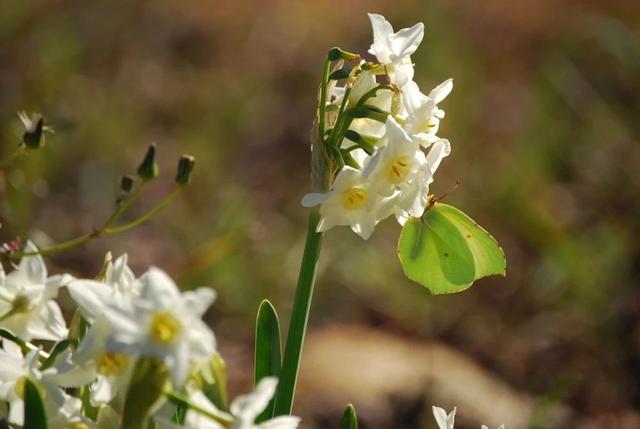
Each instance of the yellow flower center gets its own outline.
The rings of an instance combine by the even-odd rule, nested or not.
[[[30,304],[29,298],[23,295],[17,295],[14,299],[12,303],[12,311],[16,313],[21,313],[26,312],[29,310]]]
[[[386,172],[386,177],[389,182],[394,184],[398,184],[402,182],[405,178],[409,172],[410,161],[408,157],[402,156],[389,163]]]
[[[103,354],[99,363],[97,367],[97,373],[103,375],[108,376],[119,375],[123,373],[125,369],[128,362],[128,357],[123,354],[106,352],[108,353]]]
[[[16,383],[14,387],[14,391],[19,398],[24,399],[25,391],[25,386],[27,378],[28,377],[22,376],[16,381]]]
[[[180,333],[182,327],[179,321],[168,311],[159,311],[155,313],[151,322],[150,331],[152,338],[157,342],[166,345],[172,343]]]
[[[29,378],[26,376],[20,376],[16,381],[14,388],[15,393],[19,398],[24,399],[25,393],[26,382]],[[40,396],[44,399],[46,395],[46,391],[39,383],[33,382],[39,392]]]
[[[438,124],[437,120],[435,118],[431,117],[430,119],[421,123],[419,128],[417,131],[419,132],[430,133],[434,131]]]
[[[343,193],[342,198],[342,204],[345,209],[350,210],[354,210],[362,208],[365,204],[367,195],[366,191],[360,188],[356,187],[351,187]]]

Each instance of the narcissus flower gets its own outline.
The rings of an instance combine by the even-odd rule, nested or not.
[[[114,302],[109,304],[104,313],[113,330],[107,342],[107,351],[133,356],[148,356],[160,358],[170,371],[171,377],[176,387],[181,387],[186,380],[191,364],[209,359],[216,349],[214,334],[200,318],[216,297],[214,291],[208,288],[200,288],[194,291],[181,293],[171,278],[158,268],[152,268],[140,278],[141,286],[140,296],[134,299],[129,306]]]
[[[373,192],[368,182],[361,171],[347,166],[343,168],[337,176],[330,191],[326,193],[312,193],[305,195],[301,204],[306,207],[320,206],[321,219],[317,229],[320,232],[328,230],[335,226],[344,225],[350,226],[353,231],[364,239],[368,239],[378,222],[383,218],[382,216],[388,208],[388,203]]]
[[[402,88],[403,102],[408,115],[404,127],[408,134],[419,141],[425,148],[439,138],[436,135],[439,127],[440,121],[444,116],[444,111],[438,108],[438,104],[450,93],[453,87],[453,83],[452,79],[448,79],[435,88],[427,95],[423,94],[415,82],[410,82]]]
[[[35,254],[22,258],[18,266],[13,271],[6,275],[0,266],[0,327],[10,330],[16,335],[27,341],[34,339],[58,341],[66,337],[68,332],[64,318],[58,305],[54,300],[57,296],[59,288],[73,279],[68,275],[59,275],[48,277],[47,269],[41,256]],[[27,253],[37,253],[37,247],[29,241],[23,250]]]
[[[410,56],[414,53],[422,41],[424,34],[424,25],[419,23],[410,28],[404,28],[395,33],[392,26],[382,15],[376,14],[369,14],[370,19],[373,30],[374,41],[369,50],[370,53],[376,56],[379,62],[385,66],[391,81],[401,87],[413,79],[414,71]]]

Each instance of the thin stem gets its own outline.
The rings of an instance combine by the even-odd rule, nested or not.
[[[287,415],[291,413],[299,368],[308,320],[322,241],[323,233],[316,231],[320,218],[319,210],[315,209],[310,213],[309,218],[307,237],[290,321],[282,368],[275,402],[274,415]]]
[[[323,70],[320,99],[319,106],[319,128],[320,138],[324,141],[325,125],[325,116],[326,108],[327,92],[328,78],[330,70],[331,64],[331,60],[327,57],[324,64]]]
[[[196,412],[210,418],[228,428],[233,423],[234,419],[230,414],[220,411],[215,411],[206,409],[192,402],[187,398],[174,391],[169,391],[164,394],[170,401],[177,405],[183,405]]]
[[[32,252],[13,252],[6,255],[13,259],[18,259],[27,256],[41,255],[46,256],[75,248],[99,237],[112,235],[127,231],[145,222],[166,207],[179,194],[183,187],[179,186],[162,200],[159,204],[131,222],[116,226],[111,226],[137,199],[147,184],[143,183],[131,194],[131,196],[121,203],[110,217],[98,228],[91,232],[70,240],[45,248]]]
[[[20,144],[18,148],[13,152],[1,160],[0,161],[0,168],[5,168],[11,164],[12,162],[21,157],[27,154],[27,149],[25,145],[24,144]]]
[[[102,235],[111,235],[124,232],[129,230],[147,221],[170,204],[177,195],[182,191],[183,187],[179,186],[162,200],[158,205],[148,211],[144,214],[130,222],[125,224],[107,228],[102,231]]]

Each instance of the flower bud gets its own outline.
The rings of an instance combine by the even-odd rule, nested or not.
[[[142,178],[145,181],[149,181],[155,178],[159,173],[159,168],[155,160],[155,143],[152,143],[149,147],[146,154],[144,159],[138,168],[137,171],[138,176]]]
[[[125,193],[129,193],[133,187],[134,181],[134,180],[131,176],[127,175],[123,175],[121,178],[120,185],[120,189]]]
[[[38,115],[32,122],[32,126],[28,127],[27,128],[24,133],[22,139],[27,148],[32,149],[37,149],[43,146],[44,144],[43,134],[44,130],[44,116]]]
[[[176,178],[176,183],[180,185],[185,185],[190,182],[191,176],[195,163],[195,157],[188,155],[182,155],[179,160]]]
[[[359,57],[359,55],[345,51],[338,47],[333,47],[328,51],[327,58],[331,61],[336,61],[340,59],[350,61],[348,60],[353,60]]]

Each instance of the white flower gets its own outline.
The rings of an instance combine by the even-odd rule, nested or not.
[[[142,282],[137,280],[127,264],[127,255],[125,254],[106,266],[104,282],[89,280],[76,280],[67,285],[71,296],[77,303],[84,318],[92,324],[73,355],[69,357],[69,361],[57,366],[59,384],[67,386],[72,383],[80,385],[90,383],[90,401],[95,406],[111,402],[117,394],[125,389],[135,363],[135,357],[106,350],[106,344],[113,332],[112,328],[105,315],[110,306],[133,310],[133,302],[140,294]]]
[[[404,106],[408,114],[404,127],[408,134],[419,140],[425,148],[439,138],[436,136],[439,126],[440,119],[444,117],[445,112],[436,106],[446,98],[453,88],[453,79],[449,79],[439,85],[427,95],[423,94],[416,83],[412,81],[407,83],[402,89]]]
[[[230,405],[230,409],[233,420],[230,429],[297,429],[301,418],[293,416],[279,416],[255,425],[255,420],[258,416],[267,406],[275,392],[278,382],[275,377],[265,377],[257,385],[254,392],[237,397]],[[204,415],[192,410],[187,410],[183,426],[177,425],[161,417],[156,417],[156,427],[160,429],[175,429],[179,428],[200,429],[221,429],[225,427]],[[189,401],[212,414],[218,415],[222,412],[200,391],[196,389],[189,389]]]
[[[401,87],[413,79],[414,71],[410,56],[414,53],[421,42],[424,34],[424,25],[419,23],[410,28],[405,28],[394,33],[392,26],[382,15],[376,14],[368,14],[372,25],[374,41],[369,50],[370,53],[376,56],[379,62],[385,66],[392,82]]]
[[[301,204],[306,207],[320,206],[321,219],[317,227],[318,232],[327,231],[335,226],[348,225],[357,234],[364,239],[368,239],[373,231],[377,223],[382,219],[388,204],[370,189],[370,184],[359,170],[346,166],[340,171],[335,180],[330,191],[326,193],[312,193],[305,195]]]
[[[34,339],[58,341],[66,337],[68,333],[65,322],[58,304],[54,300],[57,296],[59,288],[72,279],[70,275],[59,275],[48,277],[47,270],[42,257],[38,254],[23,257],[16,269],[7,275],[0,269],[0,326],[9,330],[26,341]],[[38,250],[33,243],[28,242],[24,249],[25,253],[34,253]]]
[[[232,428],[235,429],[253,429],[257,428],[270,429],[294,429],[298,427],[300,419],[294,416],[279,416],[257,425],[254,422],[257,416],[264,410],[275,393],[278,381],[275,377],[265,377],[257,385],[254,392],[237,397],[231,404],[230,409],[232,414],[236,419]]]
[[[41,394],[48,415],[53,416],[57,414],[68,396],[48,379],[39,369],[38,357],[40,350],[32,350],[24,357],[19,347],[15,343],[4,340],[0,352],[0,399],[9,403],[9,412],[7,417],[10,422],[21,426],[24,421],[24,392],[26,380],[29,379],[36,384],[38,388],[42,389]]]
[[[120,303],[110,303],[105,310],[105,315],[114,330],[107,343],[107,351],[134,356],[153,356],[162,359],[168,368],[175,386],[179,388],[183,385],[192,364],[209,359],[215,351],[215,339],[213,333],[200,318],[215,299],[215,293],[210,288],[200,288],[194,291],[181,293],[168,275],[159,269],[152,268],[140,278],[142,286],[140,296],[127,305]]]
[[[418,171],[424,167],[426,160],[423,152],[419,149],[419,145],[410,138],[393,118],[389,116],[386,122],[386,135],[376,144],[380,147],[369,161],[362,172],[371,183],[371,189],[376,193],[384,197],[392,196],[396,190],[401,188],[407,183],[413,180]]]
[[[70,282],[67,287],[71,296],[78,306],[84,318],[92,324],[96,319],[104,316],[104,313],[108,306],[123,306],[132,305],[134,299],[140,295],[140,291],[142,287],[142,282],[134,276],[127,264],[127,256],[125,253],[113,263],[108,264],[105,271],[105,278],[104,282],[83,279]]]
[[[456,410],[455,406],[452,411],[447,415],[446,411],[439,407],[433,406],[432,408],[434,417],[437,423],[439,429],[453,429],[454,425]]]

